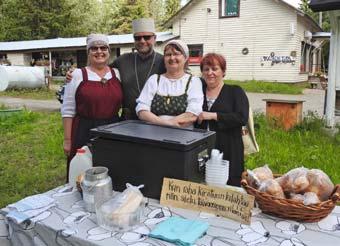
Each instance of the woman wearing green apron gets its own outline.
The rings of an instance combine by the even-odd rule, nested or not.
[[[200,79],[185,72],[188,66],[189,49],[187,45],[182,40],[171,40],[166,45],[164,49],[164,61],[167,72],[160,75],[152,75],[147,81],[140,95],[137,99],[137,104],[136,111],[139,118],[145,121],[161,125],[165,125],[181,127],[190,127],[197,119],[198,115],[202,112],[203,98],[202,85]]]

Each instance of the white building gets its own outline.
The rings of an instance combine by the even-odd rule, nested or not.
[[[191,70],[195,73],[199,73],[199,64],[201,56],[209,52],[215,52],[223,54],[227,60],[227,79],[242,80],[261,80],[294,83],[308,80],[308,75],[318,71],[321,65],[320,50],[322,42],[312,38],[313,33],[322,31],[320,27],[308,16],[294,7],[281,0],[191,0],[166,22],[166,26],[172,29],[173,35],[178,36],[189,45]]]
[[[87,61],[86,44],[86,37],[79,37],[75,38],[62,38],[39,40],[18,41],[8,42],[0,42],[0,64],[10,62],[11,65],[29,66],[33,64],[39,66],[46,66],[51,71],[53,71],[53,75],[65,75],[66,72],[71,64],[81,67],[86,66]],[[134,50],[134,40],[132,34],[126,34],[122,35],[108,35],[111,51],[111,55],[110,59],[111,63],[117,56]],[[156,32],[157,37],[156,50],[162,53],[162,48],[166,42],[177,37],[168,32]]]

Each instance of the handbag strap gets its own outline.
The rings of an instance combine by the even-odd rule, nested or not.
[[[249,134],[253,141],[256,147],[256,149],[259,149],[257,142],[256,143],[255,132],[254,126],[253,113],[251,107],[249,107],[249,114],[247,126],[249,133]]]

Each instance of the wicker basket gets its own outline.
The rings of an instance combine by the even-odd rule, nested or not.
[[[329,215],[335,207],[337,202],[340,198],[340,185],[336,185],[329,199],[320,203],[312,205],[307,206],[300,202],[289,199],[278,198],[270,195],[266,193],[258,191],[258,190],[248,185],[247,180],[248,173],[243,171],[242,177],[241,184],[248,194],[255,196],[256,201],[263,213],[273,215],[281,218],[304,222],[317,222]]]

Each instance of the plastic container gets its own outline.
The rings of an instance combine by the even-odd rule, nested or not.
[[[94,165],[101,165],[109,168],[109,174],[113,181],[113,189],[116,191],[124,191],[126,182],[135,185],[142,184],[146,185],[142,190],[143,195],[149,198],[160,198],[161,191],[164,177],[170,177],[174,179],[186,180],[198,183],[204,181],[204,173],[200,167],[202,163],[200,160],[204,156],[213,148],[215,141],[215,132],[198,129],[188,129],[163,126],[156,125],[140,121],[124,121],[91,129],[93,152],[93,161]]]
[[[69,174],[69,183],[72,187],[76,188],[76,182],[77,178],[80,174],[84,174],[86,170],[90,169],[92,166],[92,155],[88,147],[86,146],[81,147],[83,148],[78,149],[76,154],[70,163]]]
[[[121,213],[116,215],[112,215],[111,213],[106,212],[102,210],[97,207],[96,209],[96,213],[98,225],[99,225],[105,229],[113,231],[125,231],[129,230],[139,224],[144,213],[145,203],[141,203],[141,205],[133,212],[125,213]]]
[[[220,153],[218,149],[213,149],[211,153],[211,158],[207,161],[206,165],[205,174],[205,181],[208,185],[225,187],[229,177],[229,161],[221,159],[223,158],[223,153]]]
[[[96,209],[97,221],[100,226],[106,229],[114,231],[118,230],[122,231],[129,230],[136,225],[139,224],[143,215],[145,205],[145,201],[143,196],[139,189],[143,187],[143,185],[138,186],[134,186],[128,183],[126,184],[127,188],[121,193],[116,194],[114,197],[101,204],[96,204]]]

